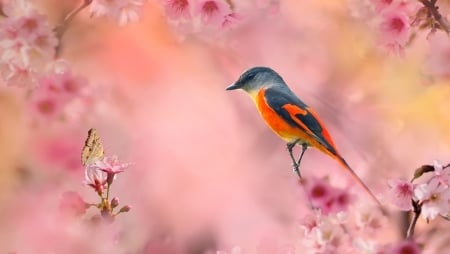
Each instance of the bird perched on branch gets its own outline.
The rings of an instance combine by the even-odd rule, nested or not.
[[[313,147],[326,154],[338,162],[342,167],[348,171],[351,175],[359,184],[374,200],[381,207],[380,202],[344,159],[338,151],[336,146],[325,126],[316,113],[293,93],[279,74],[270,68],[266,67],[253,67],[242,74],[236,82],[226,88],[226,90],[230,90],[241,89],[248,93],[255,103],[260,114],[267,125],[280,137],[287,142],[287,147],[293,163],[294,170],[301,179],[301,174],[299,168],[300,163],[303,156],[308,147]],[[301,146],[302,150],[299,158],[297,161],[293,154],[293,148],[297,145]]]

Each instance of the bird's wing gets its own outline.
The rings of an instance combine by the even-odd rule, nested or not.
[[[264,94],[266,103],[274,110],[288,123],[292,126],[302,130],[321,144],[329,151],[334,154],[338,154],[334,143],[330,135],[316,113],[303,102],[291,91],[286,87],[282,88],[278,87],[267,88]]]

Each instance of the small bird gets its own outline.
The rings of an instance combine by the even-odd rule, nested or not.
[[[243,73],[236,82],[226,88],[226,90],[230,90],[241,89],[248,93],[255,103],[260,114],[268,126],[280,137],[287,142],[287,147],[294,166],[294,170],[301,179],[299,168],[301,160],[308,147],[314,147],[339,162],[374,200],[381,207],[380,203],[376,197],[358,176],[339,153],[329,133],[317,114],[293,93],[279,74],[270,68],[266,67],[253,67]],[[297,162],[293,155],[293,148],[298,144],[303,148],[300,157]]]

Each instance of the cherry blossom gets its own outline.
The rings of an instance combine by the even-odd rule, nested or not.
[[[106,182],[109,186],[116,178],[117,174],[121,173],[122,172],[127,168],[131,166],[131,163],[122,163],[118,160],[117,156],[112,156],[108,157],[104,157],[103,159],[97,160],[90,165],[90,167],[96,168],[96,169],[105,173],[106,173]]]
[[[397,180],[392,180],[389,182],[390,190],[388,194],[390,199],[391,199],[392,203],[402,210],[407,211],[412,210],[412,202],[414,185],[406,180],[402,180],[396,179]]]
[[[193,15],[199,16],[202,22],[206,24],[221,25],[224,21],[226,15],[230,14],[231,10],[229,4],[224,0],[198,0],[193,9]]]
[[[107,173],[101,170],[96,166],[93,164],[91,164],[85,167],[85,177],[84,184],[91,187],[100,195],[102,195],[107,186],[107,180],[108,176]]]
[[[90,11],[92,15],[97,17],[106,16],[111,18],[115,20],[122,26],[128,24],[126,23],[135,22],[139,20],[139,14],[145,0],[94,0],[90,6]]]
[[[379,38],[380,44],[390,49],[395,52],[400,52],[403,47],[405,46],[409,39],[410,33],[410,20],[407,14],[401,9],[395,9],[384,12],[380,15],[380,19],[378,27]]]
[[[309,197],[313,206],[320,209],[325,214],[334,213],[346,210],[351,202],[352,198],[350,194],[347,190],[342,190],[331,186],[328,182],[323,179],[312,179],[307,184],[307,194]]]
[[[36,86],[39,75],[44,72],[47,65],[51,61],[55,54],[55,48],[58,42],[53,31],[49,25],[45,16],[40,14],[31,9],[21,16],[9,16],[0,22],[0,60],[2,64],[0,66],[1,78],[5,81],[7,85],[32,88]]]
[[[425,219],[434,219],[438,215],[444,215],[448,214],[449,210],[450,188],[447,187],[439,183],[436,179],[432,179],[429,183],[419,184],[414,190],[414,195],[416,199],[422,202],[422,214]]]
[[[413,241],[409,240],[405,240],[391,247],[390,251],[388,252],[391,254],[419,254],[422,252],[421,251],[418,245]]]
[[[167,16],[172,19],[177,19],[181,18],[188,19],[191,17],[190,10],[190,4],[188,0],[163,0],[162,3],[165,9]]]

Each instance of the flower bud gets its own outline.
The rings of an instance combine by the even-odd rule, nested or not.
[[[114,197],[111,201],[111,207],[112,209],[116,208],[119,204],[119,199],[118,197]]]
[[[123,206],[119,211],[119,213],[125,213],[130,211],[131,210],[131,206],[127,205]]]

